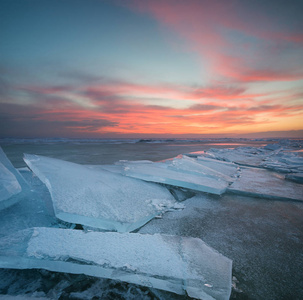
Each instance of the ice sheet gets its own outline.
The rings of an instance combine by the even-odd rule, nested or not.
[[[28,187],[26,182],[20,173],[16,170],[8,159],[3,151],[0,146],[0,210],[8,207],[16,203],[21,200],[22,196],[20,194],[23,190],[24,194],[28,191]]]
[[[296,200],[303,201],[303,185],[290,181],[284,179],[283,175],[273,172],[257,168],[241,168],[241,176],[229,187],[228,191],[231,192],[244,195],[258,197],[275,199],[288,200]]]
[[[166,188],[156,184],[150,183],[116,174],[103,170],[94,170],[82,165],[51,158],[40,156],[25,154],[24,160],[31,169],[48,188],[52,197],[54,209],[57,218],[70,223],[76,223],[106,230],[113,230],[121,232],[132,231],[140,227],[154,217],[174,207],[176,203],[174,198]]]
[[[189,296],[200,299],[229,299],[231,288],[231,276],[232,264],[230,260],[208,246],[201,240],[196,238],[173,236],[156,234],[152,235],[147,235],[135,233],[109,233],[92,232],[86,233],[76,230],[49,228],[35,228],[28,230],[21,231],[12,236],[0,239],[0,268],[7,268],[23,269],[32,268],[40,268],[58,272],[75,273],[82,273],[93,276],[120,280],[144,286],[165,290],[179,294],[185,294],[185,290]]]
[[[179,187],[205,192],[219,195],[224,193],[229,184],[231,177],[215,170],[205,166],[193,159],[185,156],[182,156],[163,162],[152,163],[150,162],[144,163],[124,162],[124,175],[148,181],[166,184]]]

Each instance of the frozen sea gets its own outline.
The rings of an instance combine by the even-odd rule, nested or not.
[[[233,261],[233,287],[230,299],[303,299],[303,254],[303,202],[298,201],[257,198],[229,193],[219,196],[194,191],[183,203],[186,209],[164,213],[163,218],[154,218],[136,232],[153,234],[157,233],[199,238]],[[212,148],[222,149],[226,148],[233,149],[240,147],[262,147],[268,144],[276,144],[279,140],[213,139],[205,140],[187,139],[103,140],[38,139],[30,140],[2,139],[0,145],[7,156],[16,168],[24,168],[23,153],[41,155],[87,165],[109,165],[121,160],[149,160],[155,162],[175,157],[187,153],[199,154]],[[25,299],[29,298],[66,299],[186,299],[188,297],[132,284],[80,275],[52,272],[44,270],[24,270],[0,269],[0,299]],[[34,220],[25,216],[31,212],[24,210],[24,216],[16,219],[14,211],[22,206],[20,202],[0,212],[0,223],[4,224],[0,230],[0,237],[14,232],[14,223],[21,228],[35,227]],[[45,186],[28,172],[20,169],[22,174],[31,184],[40,195],[49,199],[49,194]],[[32,211],[41,209],[49,212],[48,216],[41,215],[40,223],[51,224],[57,221],[52,216],[51,208],[45,200],[45,207],[37,209],[33,206]],[[297,148],[297,152],[302,156],[302,148]]]

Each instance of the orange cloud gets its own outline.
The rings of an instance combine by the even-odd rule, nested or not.
[[[74,137],[86,135],[101,136],[113,134],[147,134],[176,135],[239,132],[252,132],[261,126],[274,130],[288,119],[289,128],[303,128],[302,120],[298,122],[297,117],[303,114],[303,102],[289,101],[302,96],[300,92],[291,94],[287,91],[273,94],[248,93],[244,86],[233,86],[213,85],[203,87],[141,84],[114,81],[92,85],[51,87],[23,87],[22,90],[33,103],[25,105],[21,98],[18,104],[0,104],[1,110],[0,119],[2,120],[1,127],[3,131],[25,133],[35,136],[70,136]],[[155,103],[142,101],[142,98],[159,98]],[[184,106],[168,105],[165,100],[170,98],[169,104],[183,102]],[[158,105],[159,99],[165,103]],[[19,91],[19,87],[14,88]]]

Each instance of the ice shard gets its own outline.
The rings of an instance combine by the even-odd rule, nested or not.
[[[91,232],[86,233],[78,230],[39,227],[21,231],[11,236],[0,239],[0,268],[27,269],[43,268],[52,271],[78,274],[82,273],[92,276],[119,280],[140,285],[168,291],[183,295],[187,293],[190,297],[201,299],[214,299],[218,300],[229,299],[231,291],[231,281],[232,261],[211,248],[200,239],[196,238],[164,235],[157,234],[147,235],[137,233]]]
[[[149,162],[144,163],[124,162],[124,175],[148,181],[161,183],[175,186],[190,189],[219,195],[224,193],[229,184],[231,179],[230,176],[224,174],[206,166],[189,157],[182,156],[162,162],[153,163]]]
[[[14,167],[6,156],[0,146],[0,210],[1,210],[10,206],[21,200],[20,194],[22,191],[25,193],[29,190],[26,182],[22,176]]]
[[[52,198],[55,214],[57,218],[67,222],[80,224],[106,230],[112,230],[122,232],[132,231],[140,227],[153,218],[169,209],[173,208],[176,204],[175,199],[165,187],[155,184],[127,177],[104,170],[95,170],[85,166],[52,158],[25,154],[24,160],[30,168],[48,188]]]
[[[241,176],[229,187],[228,191],[235,193],[249,196],[266,198],[284,200],[294,200],[303,201],[303,185],[292,181],[285,180],[283,175],[277,173],[262,169],[258,168],[250,168],[246,167],[241,169]]]

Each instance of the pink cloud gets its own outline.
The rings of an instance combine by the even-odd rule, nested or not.
[[[254,7],[250,1],[221,1],[217,0],[207,1],[200,0],[178,1],[168,0],[164,1],[155,0],[151,1],[133,1],[131,6],[133,10],[142,13],[148,13],[161,24],[175,32],[187,41],[189,49],[199,54],[202,66],[207,66],[211,76],[220,76],[227,79],[238,82],[299,80],[303,78],[302,66],[298,71],[298,61],[302,60],[303,46],[303,28],[289,25],[293,20],[287,14],[283,15],[283,11],[288,9],[290,5],[279,7],[279,4],[272,4],[280,9],[275,15],[272,6],[259,2],[254,2]],[[286,59],[288,64],[282,62]],[[282,50],[276,51],[277,48]]]

